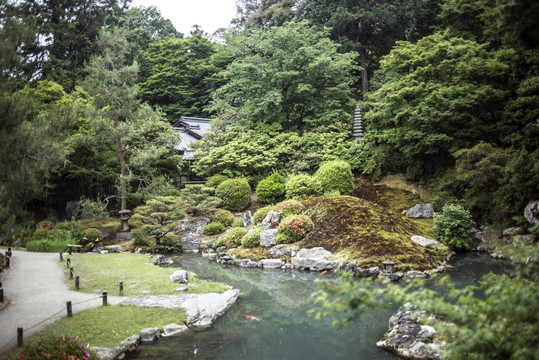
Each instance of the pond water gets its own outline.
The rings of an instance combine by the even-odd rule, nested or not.
[[[128,359],[255,359],[259,360],[274,359],[364,359],[369,360],[400,359],[396,355],[376,347],[376,343],[386,331],[389,318],[398,307],[398,303],[386,310],[370,312],[357,321],[342,328],[333,326],[330,319],[316,320],[306,312],[314,306],[310,295],[318,289],[315,279],[335,279],[334,275],[292,270],[275,270],[245,269],[231,266],[224,267],[197,254],[188,253],[176,259],[173,266],[195,272],[200,278],[227,283],[241,291],[242,295],[226,314],[217,320],[211,328],[198,332],[189,331],[177,337],[163,338],[154,344],[140,347],[139,351]],[[511,272],[511,268],[505,263],[493,260],[484,255],[469,253],[458,256],[452,264],[454,268],[447,273],[458,287],[476,284],[481,276],[489,272],[500,273]]]

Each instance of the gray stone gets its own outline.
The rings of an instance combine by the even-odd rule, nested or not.
[[[277,259],[264,259],[259,261],[259,266],[263,268],[280,268],[283,266],[283,262],[281,260]]]
[[[121,253],[122,251],[122,247],[118,245],[109,245],[104,247],[105,250],[112,253]]]
[[[247,227],[253,225],[254,223],[251,211],[248,211],[243,214],[243,223],[244,227]]]
[[[174,336],[179,334],[189,329],[188,328],[188,327],[184,325],[180,325],[173,323],[166,325],[163,329],[162,337],[163,336],[164,337]]]
[[[181,244],[184,251],[198,251],[200,248],[200,241],[201,243],[200,235],[196,233],[193,233],[189,232],[191,233],[186,233],[179,236],[179,239]]]
[[[286,244],[275,245],[271,250],[270,248],[270,255],[274,258],[281,258],[282,256],[286,256],[291,257],[295,256],[299,250],[299,249],[296,245]]]
[[[258,267],[258,263],[253,261],[249,259],[239,259],[234,261],[234,264],[237,266],[245,268],[254,268]]]
[[[180,292],[187,291],[188,289],[188,287],[186,286],[182,287],[180,287],[175,289],[176,292]]]
[[[267,229],[269,230],[265,230],[260,233],[260,246],[267,247],[272,246],[276,244],[276,238],[279,233],[279,229]]]
[[[96,228],[100,231],[102,238],[105,238],[109,236],[110,235],[108,230],[105,228]]]
[[[216,319],[227,311],[237,299],[239,292],[237,289],[232,289],[219,294],[215,293],[200,294],[186,295],[189,297],[182,303],[181,307],[185,308],[187,313],[187,324],[194,327],[205,328],[210,326]]]
[[[79,216],[80,210],[80,205],[79,201],[69,201],[66,203],[66,207],[65,209],[67,218],[70,219],[76,218]]]
[[[405,277],[410,278],[416,278],[425,279],[429,277],[427,273],[418,271],[408,271],[405,275]]]
[[[123,352],[126,353],[133,352],[137,350],[139,345],[141,341],[141,336],[137,334],[138,335],[133,335],[127,338],[123,341],[121,342],[121,346],[120,346]]]
[[[174,282],[186,284],[188,283],[188,274],[186,270],[179,270],[177,271],[176,271],[169,277],[172,282]]]
[[[321,247],[316,247],[309,249],[301,249],[292,259],[292,266],[295,268],[317,271],[330,270],[334,269],[337,265],[337,261],[328,260],[328,257],[332,255],[330,252]]]
[[[380,271],[379,267],[372,267],[367,269],[359,268],[361,267],[356,267],[353,272],[354,276],[359,277],[367,277],[376,276],[378,275]]]
[[[153,343],[157,338],[159,334],[159,328],[155,327],[153,328],[146,328],[141,330],[140,333],[141,339],[141,343],[145,343],[145,344],[149,343]]]
[[[278,211],[272,210],[271,210],[262,221],[260,226],[264,229],[266,230],[272,227],[276,227],[279,223],[281,216],[281,215]]]
[[[385,277],[390,280],[393,281],[398,281],[402,279],[405,275],[403,272],[387,273],[383,272],[379,274],[379,278]]]
[[[405,215],[406,217],[415,218],[432,218],[434,215],[434,209],[432,204],[417,204],[411,208],[407,211]]]
[[[508,228],[503,231],[503,238],[504,242],[511,244],[512,244],[513,240],[513,237],[516,236],[521,229],[520,227],[510,227],[512,228]]]
[[[429,248],[433,248],[438,247],[440,243],[438,241],[432,240],[422,236],[415,235],[410,238],[412,242],[413,242],[423,247]]]
[[[171,264],[174,262],[166,257],[166,256],[159,254],[158,256],[157,254],[153,263],[155,265],[166,265]]]
[[[535,201],[530,201],[525,208],[524,212],[524,216],[525,218],[529,223],[529,224],[533,226],[539,224],[539,201],[537,200]]]
[[[519,247],[527,245],[532,245],[535,243],[536,239],[535,235],[531,234],[526,234],[528,235],[519,235],[513,236],[512,241],[512,245],[515,247]]]
[[[235,265],[235,257],[222,253],[217,255],[217,262],[223,265]]]
[[[180,228],[182,232],[189,233],[197,234],[198,235],[202,234],[205,227],[207,225],[210,223],[210,219],[209,219],[205,217],[196,217],[194,218],[187,218],[183,220],[181,220],[181,224]]]
[[[125,354],[121,347],[108,348],[90,347],[90,349],[99,359],[108,360],[115,360],[122,359],[125,355]]]
[[[127,241],[132,239],[131,233],[129,232],[119,232],[115,234],[118,241]]]

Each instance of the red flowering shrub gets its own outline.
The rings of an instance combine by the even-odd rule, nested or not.
[[[54,224],[52,222],[46,220],[39,222],[37,225],[37,229],[45,229],[52,230],[54,226]]]
[[[301,240],[313,229],[314,225],[311,219],[306,215],[292,215],[283,219],[279,225],[279,234],[277,238],[277,243],[289,243],[296,242]]]
[[[31,360],[51,359],[58,360],[86,360],[95,359],[88,348],[78,339],[62,337],[58,339],[45,340],[41,339],[36,341],[24,348],[18,358],[20,360],[26,359]]]
[[[282,215],[283,218],[291,215],[295,215],[299,214],[303,212],[305,208],[303,204],[300,202],[296,200],[286,200],[276,205],[278,209],[278,210]]]

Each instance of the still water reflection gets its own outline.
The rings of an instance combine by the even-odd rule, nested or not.
[[[334,275],[295,271],[245,269],[234,267],[223,267],[196,254],[186,254],[176,259],[174,266],[196,272],[200,278],[227,283],[244,293],[227,313],[209,329],[199,332],[188,332],[176,337],[160,339],[156,344],[141,347],[139,352],[129,359],[255,359],[259,360],[272,359],[360,359],[371,360],[400,359],[391,353],[377,348],[375,344],[386,331],[389,317],[397,310],[398,304],[387,310],[370,312],[357,321],[343,328],[333,326],[330,319],[316,320],[306,312],[314,306],[310,294],[318,289],[314,279],[334,279]],[[448,274],[459,288],[476,283],[481,276],[489,272],[499,273],[510,272],[510,267],[503,263],[478,254],[466,254],[457,258]]]

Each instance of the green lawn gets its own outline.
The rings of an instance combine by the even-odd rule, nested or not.
[[[96,290],[107,291],[109,295],[119,295],[119,282],[123,280],[124,297],[144,295],[147,290],[150,295],[165,295],[178,294],[176,288],[183,286],[170,281],[169,276],[178,269],[172,268],[165,268],[149,265],[152,261],[147,255],[130,253],[110,254],[78,254],[66,255],[71,261],[71,265],[74,269],[74,277],[78,275],[80,279],[80,291],[92,293]],[[229,288],[226,284],[207,282],[199,279],[190,272],[189,284],[195,285],[188,288],[188,293],[194,293],[223,292]],[[66,279],[70,279],[65,258],[63,262]],[[71,290],[75,290],[75,280],[66,280]]]

